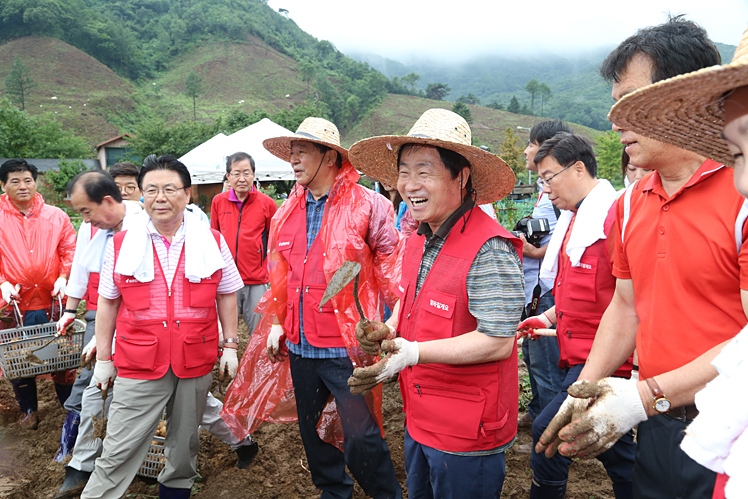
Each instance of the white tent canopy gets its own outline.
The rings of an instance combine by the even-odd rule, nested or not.
[[[294,135],[292,132],[266,118],[258,122],[234,133],[228,137],[223,134],[219,134],[189,152],[179,160],[188,167],[194,184],[221,183],[225,172],[226,157],[237,152],[245,152],[254,158],[256,169],[256,179],[260,181],[295,180],[290,164],[272,155],[262,146],[262,142],[268,138],[286,135]]]

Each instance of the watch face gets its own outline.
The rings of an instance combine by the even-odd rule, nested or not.
[[[661,413],[667,412],[669,411],[671,407],[671,403],[668,399],[662,398],[655,401],[655,410],[656,410]]]

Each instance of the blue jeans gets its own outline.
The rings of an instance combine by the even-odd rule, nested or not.
[[[583,367],[583,363],[570,368],[563,384],[562,390],[534,421],[532,426],[533,444],[531,456],[531,467],[533,471],[533,481],[541,485],[557,486],[565,484],[568,478],[568,469],[572,460],[557,453],[551,458],[547,458],[544,454],[536,454],[535,446],[543,433],[567,397],[567,388],[576,381]],[[633,433],[630,431],[618,440],[611,448],[597,456],[597,460],[601,461],[614,484],[632,482],[636,449],[636,445],[633,440]]]
[[[404,458],[407,477],[406,483],[410,499],[430,499],[453,498],[458,499],[489,498],[500,499],[505,475],[505,456],[503,452],[482,456],[468,456],[451,454],[420,444],[410,437],[406,427],[404,442]]]
[[[322,491],[321,499],[351,498],[353,493],[353,481],[346,471],[346,465],[367,495],[374,498],[402,498],[402,491],[396,477],[388,446],[380,434],[380,429],[363,396],[351,394],[346,382],[354,370],[349,358],[320,359],[306,358],[289,352],[290,368],[294,386],[299,427],[314,485]],[[341,420],[344,437],[344,453],[318,436],[316,425],[331,393],[334,397]]]
[[[558,367],[560,354],[557,338],[549,337],[542,337],[537,340],[524,339],[522,345],[523,357],[527,367],[531,387],[532,397],[528,407],[528,413],[534,420],[541,412],[554,398],[561,390],[567,371]],[[542,313],[555,305],[555,301],[551,291],[539,298],[538,313]],[[528,314],[530,313],[528,304]]]

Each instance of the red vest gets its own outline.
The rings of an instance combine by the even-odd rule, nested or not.
[[[308,342],[313,346],[322,348],[345,347],[336,317],[332,299],[320,309],[319,304],[324,294],[327,284],[323,270],[323,245],[320,237],[316,237],[307,253],[306,218],[305,203],[300,203],[294,209],[278,232],[276,248],[288,262],[287,289],[287,313],[284,325],[288,340],[295,344],[300,344],[300,317],[299,310],[303,294],[303,307],[304,333]]]
[[[222,276],[222,270],[218,270],[209,279],[203,279],[198,283],[191,283],[185,277],[183,248],[170,292],[167,287],[164,273],[154,247],[154,280],[143,284],[132,277],[113,273],[114,283],[123,296],[116,323],[117,336],[113,361],[118,370],[118,377],[149,380],[163,378],[170,366],[178,378],[194,378],[210,373],[217,359],[218,347],[218,327],[216,309],[217,288]],[[115,268],[126,230],[114,235]],[[213,229],[215,239],[220,245],[220,234]]]
[[[86,301],[86,309],[92,311],[96,311],[99,294],[98,293],[98,289],[100,277],[100,273],[90,272],[86,293],[82,299]],[[91,226],[91,240],[98,230],[98,227]]]
[[[560,351],[559,368],[565,368],[585,363],[589,355],[600,321],[612,298],[615,290],[616,280],[612,273],[607,239],[598,240],[585,250],[578,267],[572,267],[570,259],[565,257],[566,244],[573,225],[566,235],[559,259],[559,269],[553,289],[557,319],[557,335]],[[604,233],[608,236],[615,219],[615,203],[611,206],[604,224]],[[616,376],[630,377],[632,365],[630,359],[615,372]]]
[[[516,435],[518,406],[518,374],[516,343],[508,359],[477,364],[460,365],[430,364],[411,366],[400,373],[400,383],[408,430],[412,438],[423,445],[450,452],[463,452],[493,449],[509,442]],[[472,212],[464,233],[460,232],[463,227],[463,218],[454,226],[437,258],[423,283],[418,296],[414,296],[425,239],[415,233],[408,238],[402,266],[401,297],[398,325],[399,335],[410,341],[426,341],[455,337],[476,330],[477,322],[468,309],[468,297],[465,284],[468,271],[479,250],[490,237],[499,236],[511,241],[518,254],[522,256],[522,243],[476,206]]]

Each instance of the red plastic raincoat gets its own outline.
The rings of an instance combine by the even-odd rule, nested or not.
[[[325,252],[323,267],[327,282],[346,260],[361,262],[359,297],[365,314],[369,320],[382,321],[383,306],[382,297],[391,305],[397,300],[395,291],[401,277],[401,253],[404,247],[404,240],[393,226],[394,210],[392,204],[382,196],[357,184],[359,175],[349,162],[344,162],[332,188],[319,235]],[[264,421],[277,423],[297,421],[294,393],[288,361],[272,364],[266,354],[266,346],[274,315],[283,325],[287,308],[286,283],[288,264],[275,247],[279,231],[294,209],[298,210],[306,191],[297,183],[288,198],[273,217],[270,230],[268,257],[271,267],[270,277],[271,289],[267,291],[257,308],[262,317],[241,360],[237,376],[227,393],[221,415],[233,432],[242,437],[253,431]],[[372,365],[377,359],[366,354],[359,348],[355,334],[355,326],[359,319],[353,296],[353,282],[331,299],[339,312],[337,319],[345,344],[354,367]],[[342,448],[342,429],[334,402],[331,397],[318,425],[318,432],[323,439]],[[370,408],[381,425],[381,385],[366,398]],[[367,241],[377,241],[378,250],[373,252]]]
[[[52,306],[52,293],[55,281],[62,275],[69,276],[75,251],[76,237],[75,230],[67,214],[57,207],[46,205],[41,195],[37,192],[34,198],[30,215],[26,217],[13,205],[7,194],[0,195],[0,283],[7,281],[13,285],[21,284],[19,308],[23,311],[45,309]],[[7,304],[0,297],[0,309]]]

